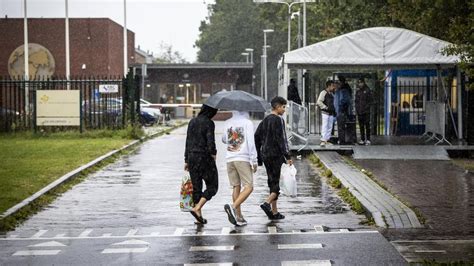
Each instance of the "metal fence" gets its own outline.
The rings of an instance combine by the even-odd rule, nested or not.
[[[131,107],[127,103],[129,98],[135,98],[137,90],[133,90],[136,80],[129,80],[118,77],[87,77],[73,78],[69,80],[62,78],[55,78],[33,77],[28,81],[21,78],[0,77],[0,132],[8,132],[18,130],[33,130],[35,122],[34,111],[36,107],[35,96],[37,90],[79,90],[81,97],[81,123],[83,128],[88,129],[103,129],[107,128],[112,129],[123,128],[128,117],[135,119],[134,112],[130,112],[130,116],[126,116],[126,110]],[[104,94],[99,92],[99,85],[104,84],[112,84],[118,86],[118,92]],[[125,93],[126,97],[121,97]],[[130,108],[134,110],[134,105]],[[122,98],[126,99],[125,103]]]

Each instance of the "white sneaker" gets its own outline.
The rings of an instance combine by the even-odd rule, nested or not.
[[[365,145],[371,145],[371,143],[368,139],[365,143]]]
[[[325,141],[321,141],[320,146],[322,147],[326,147],[324,146],[328,143]]]
[[[237,225],[239,226],[243,226],[247,225],[247,221],[242,217],[237,217]]]
[[[361,140],[357,143],[360,145],[364,145],[367,144],[363,141]]]

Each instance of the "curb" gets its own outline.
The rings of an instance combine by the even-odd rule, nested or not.
[[[121,152],[147,140],[155,137],[167,131],[171,131],[176,129],[187,124],[186,122],[184,123],[178,124],[168,129],[163,130],[140,138],[129,143],[119,149],[112,151],[106,154],[101,156],[86,164],[75,169],[59,178],[26,199],[5,211],[4,213],[0,214],[0,220],[7,218],[32,203],[40,197],[57,187],[71,179],[79,175],[84,171],[92,167],[116,154]]]

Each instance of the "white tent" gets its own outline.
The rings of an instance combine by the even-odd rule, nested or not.
[[[359,30],[285,53],[279,64],[279,81],[278,94],[286,97],[287,91],[289,68],[342,70],[355,69],[359,70],[366,69],[413,69],[417,68],[428,69],[439,69],[454,67],[461,59],[457,56],[447,56],[442,53],[443,49],[451,43],[406,29],[387,27],[376,27]],[[460,82],[458,82],[457,97],[459,110],[463,109],[461,102],[462,96]],[[458,137],[462,139],[462,118],[458,115]],[[460,80],[460,73],[458,68],[456,79]],[[386,106],[388,111],[391,106]],[[305,92],[303,90],[303,99]]]
[[[447,56],[442,54],[442,49],[451,43],[409,30],[399,28],[385,27],[375,27],[356,31],[346,34],[285,53],[283,63],[290,68],[326,68],[337,69],[342,68],[346,69],[351,68],[381,68],[385,69],[392,68],[436,68],[436,64],[442,67],[452,67],[459,61],[459,57],[455,56]]]

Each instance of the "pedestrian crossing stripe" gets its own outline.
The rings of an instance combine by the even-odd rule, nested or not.
[[[55,236],[47,237],[44,236],[48,230],[41,230],[37,232],[30,237],[21,237],[17,235],[11,235],[5,238],[0,238],[0,241],[36,240],[56,240],[79,239],[102,239],[107,238],[112,239],[135,238],[149,238],[172,237],[189,237],[198,236],[202,237],[207,236],[231,236],[254,235],[259,235],[276,234],[280,235],[303,234],[352,234],[379,233],[378,231],[372,230],[362,230],[350,231],[347,229],[338,229],[334,231],[321,231],[320,227],[312,231],[295,230],[289,231],[278,231],[276,226],[268,226],[266,231],[259,232],[251,231],[241,231],[233,230],[229,227],[223,227],[220,231],[214,230],[192,232],[190,231],[186,232],[186,228],[176,228],[173,234],[161,234],[158,232],[154,232],[147,234],[139,235],[137,229],[134,229],[123,235],[112,235],[112,233],[106,233],[99,235],[91,235],[92,229],[87,229],[91,231],[84,231],[76,236],[67,236],[64,234],[56,234]]]

